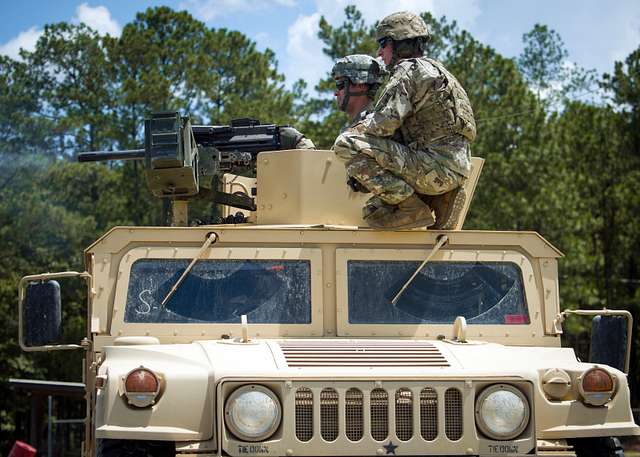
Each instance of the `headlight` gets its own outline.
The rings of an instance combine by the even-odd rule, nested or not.
[[[578,378],[578,385],[579,391],[585,403],[595,406],[602,406],[611,400],[615,393],[615,381],[612,375],[602,368],[595,367],[588,370]]]
[[[477,397],[475,408],[477,424],[481,432],[494,440],[509,440],[517,437],[525,430],[529,422],[530,410],[527,399],[519,389],[509,385],[500,384],[488,387]]]
[[[236,437],[244,441],[261,441],[270,437],[277,429],[281,420],[281,409],[279,401],[275,394],[268,388],[258,385],[245,385],[235,390],[228,398],[225,405],[225,419],[227,427]]]

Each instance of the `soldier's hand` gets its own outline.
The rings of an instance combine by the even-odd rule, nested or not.
[[[355,192],[369,193],[370,191],[360,183],[357,179],[353,177],[349,177],[347,181],[347,185]]]

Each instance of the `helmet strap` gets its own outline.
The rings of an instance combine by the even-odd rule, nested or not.
[[[346,112],[349,100],[351,94],[350,89],[350,83],[351,85],[349,78],[345,78],[345,84],[344,91],[345,94],[342,101],[340,108],[341,111]]]
[[[340,107],[340,111],[347,112],[348,103],[351,96],[355,96],[368,95],[370,90],[358,91],[351,91],[351,82],[349,78],[345,78],[345,94]]]
[[[395,43],[395,40],[391,39],[390,44],[392,47],[392,54],[390,64],[387,69],[392,69],[397,64],[399,60]]]

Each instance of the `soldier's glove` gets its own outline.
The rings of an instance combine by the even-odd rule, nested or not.
[[[360,183],[357,179],[353,177],[349,177],[347,181],[347,185],[355,192],[370,193],[370,191]]]

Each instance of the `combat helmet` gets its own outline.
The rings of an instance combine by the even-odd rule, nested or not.
[[[337,80],[344,79],[345,83],[345,94],[340,105],[337,107],[342,111],[346,111],[348,106],[350,97],[355,96],[366,95],[373,99],[386,74],[383,64],[369,55],[359,54],[354,55],[349,55],[337,60],[332,70],[332,77]],[[352,91],[351,84],[365,84],[369,86],[365,91]]]
[[[338,59],[334,65],[332,71],[332,76],[334,79],[347,78],[354,84],[382,84],[385,75],[385,71],[382,64],[372,57],[364,54],[354,54]]]
[[[388,37],[395,41],[408,40],[406,39],[421,38],[428,39],[430,35],[427,25],[419,15],[411,12],[404,11],[394,13],[386,17],[379,22],[376,31],[376,41]]]

